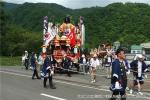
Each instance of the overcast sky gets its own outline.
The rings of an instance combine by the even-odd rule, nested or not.
[[[50,3],[56,3],[69,8],[75,9],[80,8],[91,7],[95,6],[99,6],[103,7],[109,4],[116,2],[121,2],[125,3],[126,2],[141,3],[145,3],[150,4],[150,0],[3,0],[10,3],[14,3],[21,4],[25,2],[30,2],[35,3],[39,2]]]

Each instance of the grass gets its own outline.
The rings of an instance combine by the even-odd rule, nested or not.
[[[20,66],[21,64],[21,56],[13,57],[7,57],[1,56],[0,59],[0,66]]]

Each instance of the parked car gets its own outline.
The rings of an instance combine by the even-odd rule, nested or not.
[[[150,67],[150,56],[146,56],[145,54],[144,59],[144,60],[147,66]]]
[[[126,58],[130,64],[133,60],[135,60],[135,58],[136,54],[126,54]]]

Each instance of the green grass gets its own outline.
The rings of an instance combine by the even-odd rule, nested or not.
[[[21,64],[21,56],[13,57],[7,57],[1,56],[0,59],[0,66],[20,66]]]

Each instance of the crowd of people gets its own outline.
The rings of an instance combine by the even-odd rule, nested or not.
[[[116,96],[119,95],[121,96],[121,100],[126,100],[126,89],[129,88],[130,90],[131,95],[135,89],[136,85],[137,87],[138,94],[143,95],[141,91],[142,87],[144,83],[144,75],[147,71],[148,73],[148,68],[145,63],[144,60],[143,56],[141,54],[136,57],[138,58],[130,63],[129,63],[125,57],[125,52],[123,49],[119,48],[119,49],[115,51],[110,47],[112,46],[107,46],[107,47],[103,52],[102,48],[98,49],[92,49],[89,55],[83,54],[80,55],[82,56],[78,59],[70,59],[67,55],[63,55],[62,63],[60,65],[60,71],[64,70],[69,78],[70,77],[71,77],[72,69],[74,66],[77,70],[75,71],[79,73],[89,74],[91,77],[91,83],[97,82],[96,81],[96,77],[98,68],[99,69],[106,70],[107,75],[107,79],[111,80],[110,90],[112,91],[112,96],[111,100],[116,100]],[[44,78],[43,83],[43,87],[47,89],[46,81],[47,83],[47,79],[49,79],[49,84],[50,88],[55,89],[57,89],[56,88],[53,83],[53,77],[52,77],[54,73],[56,68],[58,68],[58,65],[54,58],[52,54],[48,52],[47,53],[45,57],[42,56],[42,53],[39,54],[39,57],[37,57],[36,53],[32,52],[31,56],[29,58],[29,55],[27,51],[25,51],[23,56],[22,57],[22,62],[25,67],[26,71],[30,65],[33,72],[32,79],[35,79],[35,75],[38,79]],[[129,82],[131,84],[127,85],[128,81],[128,75],[132,72],[133,74],[133,80]]]

